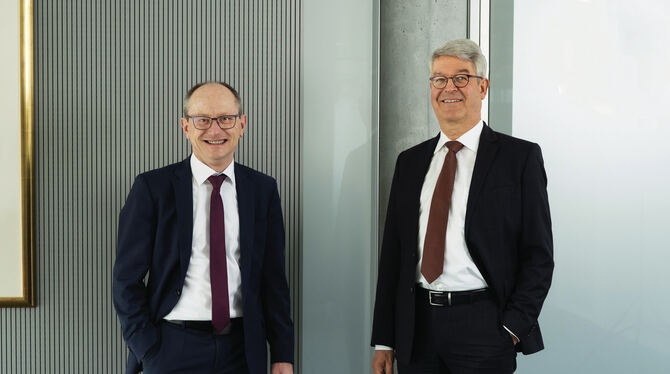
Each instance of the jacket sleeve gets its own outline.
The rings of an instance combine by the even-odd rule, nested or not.
[[[156,227],[156,214],[151,194],[147,184],[140,174],[135,180],[125,204],[120,213],[119,219],[117,243],[117,252],[113,272],[113,302],[121,324],[123,336],[130,349],[137,359],[141,360],[147,352],[159,339],[159,333],[157,328],[152,322],[147,291],[143,280],[150,267],[153,250]]]
[[[265,317],[267,338],[270,348],[271,362],[294,362],[294,338],[293,325],[290,314],[290,295],[285,270],[285,232],[281,207],[276,181],[273,180],[271,196],[268,207],[267,236],[263,262],[262,281],[261,285],[263,304],[263,312]]]
[[[518,252],[519,257],[515,285],[505,307],[503,317],[503,324],[518,336],[522,344],[537,325],[538,316],[551,284],[554,264],[553,257],[553,245],[550,212],[547,191],[547,180],[540,148],[537,144],[533,144],[528,154],[522,174],[522,222]]]
[[[378,270],[378,277],[374,310],[371,346],[382,345],[395,348],[395,318],[396,296],[400,271],[400,242],[398,226],[398,210],[397,205],[400,173],[399,166],[402,153],[396,162],[394,174],[392,181],[388,205]]]

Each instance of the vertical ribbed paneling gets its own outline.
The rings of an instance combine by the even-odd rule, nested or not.
[[[287,268],[292,295],[294,319],[299,326],[299,313],[300,203],[300,60],[301,0],[160,1],[100,0],[35,1],[34,13],[35,51],[36,268],[37,308],[0,309],[0,373],[120,373],[125,367],[126,349],[112,305],[111,284],[118,214],[136,174],[183,159],[189,152],[189,145],[182,135],[179,125],[183,93],[197,81],[223,79],[239,89],[250,121],[235,158],[240,162],[277,178],[287,227]]]

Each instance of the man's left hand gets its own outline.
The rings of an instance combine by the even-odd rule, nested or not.
[[[515,336],[510,333],[511,338],[512,337],[514,345],[517,345],[518,341],[518,340]]]
[[[293,367],[291,363],[283,362],[276,362],[278,363],[273,363],[271,366],[271,374],[293,374]]]

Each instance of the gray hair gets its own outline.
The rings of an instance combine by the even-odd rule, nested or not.
[[[236,89],[229,84],[225,82],[221,81],[204,81],[196,84],[190,88],[184,98],[183,103],[183,114],[185,117],[188,116],[188,105],[191,97],[196,90],[201,87],[207,84],[213,83],[218,84],[225,87],[231,91],[234,96],[239,109],[237,114],[242,114],[243,112],[241,99],[239,94]]]
[[[431,64],[438,58],[444,56],[449,56],[456,57],[460,59],[472,62],[475,66],[477,75],[484,77],[486,77],[487,64],[486,59],[478,45],[470,39],[458,39],[456,40],[451,40],[435,50],[432,55]]]

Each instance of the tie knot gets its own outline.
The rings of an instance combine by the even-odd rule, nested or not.
[[[208,178],[208,180],[211,184],[213,186],[214,190],[219,190],[221,185],[227,176],[225,174],[221,174],[219,175],[213,175]]]
[[[448,141],[446,144],[446,145],[450,152],[456,153],[462,149],[464,145],[461,143],[457,141]]]

